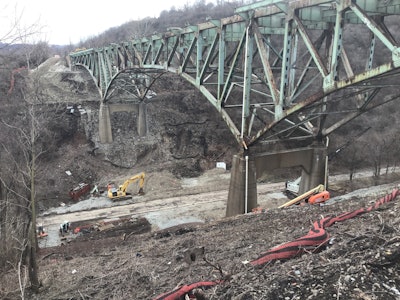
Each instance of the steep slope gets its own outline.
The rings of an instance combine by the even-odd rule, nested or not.
[[[43,286],[39,296],[29,295],[33,299],[79,299],[83,298],[106,299],[153,299],[182,285],[198,282],[222,280],[219,284],[206,290],[196,289],[197,299],[397,299],[398,295],[400,265],[399,240],[400,220],[398,216],[399,202],[397,198],[368,212],[334,224],[326,229],[331,238],[325,247],[300,249],[303,254],[292,259],[273,261],[261,266],[253,266],[247,262],[255,259],[270,248],[292,241],[307,234],[313,222],[329,216],[335,216],[369,207],[388,192],[395,188],[396,184],[387,184],[380,192],[382,196],[355,193],[353,197],[324,206],[298,206],[287,209],[269,209],[265,213],[244,215],[203,224],[187,224],[149,233],[144,222],[141,227],[119,227],[106,231],[90,233],[63,247],[40,250],[40,269]]]
[[[137,132],[136,121],[137,117],[136,113],[120,112],[112,114],[111,118],[114,143],[110,144],[100,144],[98,136],[98,112],[100,105],[100,98],[92,80],[86,71],[70,71],[61,58],[56,57],[48,60],[32,74],[43,83],[43,98],[58,108],[48,112],[50,117],[58,120],[59,127],[52,129],[57,137],[58,147],[56,151],[44,157],[41,165],[43,177],[41,181],[45,183],[38,188],[41,208],[56,206],[63,202],[69,202],[68,191],[80,182],[105,186],[109,182],[121,177],[127,178],[139,172],[167,171],[178,177],[191,177],[200,175],[204,171],[215,167],[216,161],[224,161],[229,166],[233,154],[237,152],[237,145],[222,119],[212,106],[202,95],[178,77],[165,75],[153,86],[158,95],[146,101],[148,131],[145,137],[140,137]],[[72,113],[68,107],[72,105],[80,105],[82,110],[81,114]],[[70,171],[72,176],[67,175]]]

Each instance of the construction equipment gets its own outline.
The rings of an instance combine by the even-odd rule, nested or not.
[[[69,196],[75,201],[77,201],[82,197],[89,193],[90,189],[90,185],[86,183],[79,183],[78,186],[77,186],[69,191]]]
[[[90,195],[98,197],[99,195],[100,197],[100,192],[97,184],[96,183],[92,189],[91,188]]]
[[[330,199],[330,195],[328,191],[326,191],[324,185],[321,184],[316,187],[297,197],[292,200],[289,201],[278,207],[280,208],[284,208],[292,205],[297,204],[304,200],[310,204],[315,204],[322,203]]]
[[[299,188],[300,186],[301,176],[296,179],[291,181],[286,181],[285,184],[285,194],[290,198],[292,198],[298,196]]]
[[[48,234],[49,233],[45,232],[44,226],[43,228],[43,224],[40,223],[37,227],[37,237],[39,238],[43,238],[48,236]]]
[[[64,222],[60,224],[59,231],[60,234],[63,238],[64,236],[64,234],[68,233],[70,229],[71,225],[69,221],[64,221]]]
[[[112,200],[122,200],[131,198],[131,194],[127,192],[127,189],[130,184],[134,182],[139,181],[139,188],[138,195],[144,195],[143,186],[144,186],[145,174],[146,173],[142,172],[128,179],[121,185],[117,188],[116,188],[114,184],[109,184],[108,187],[108,197]]]
[[[312,205],[321,203],[325,202],[330,199],[330,194],[327,190],[321,192],[311,196],[311,197],[305,201]]]

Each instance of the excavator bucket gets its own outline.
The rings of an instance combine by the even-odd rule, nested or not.
[[[139,195],[144,195],[145,194],[143,188],[140,188],[138,194]]]

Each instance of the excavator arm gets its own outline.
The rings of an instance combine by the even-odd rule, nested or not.
[[[126,180],[119,188],[119,190],[126,194],[127,189],[129,185],[130,184],[139,180],[139,194],[143,194],[143,189],[145,177],[145,173],[143,172],[142,172]]]
[[[129,193],[127,193],[127,189],[129,185],[130,184],[139,180],[139,189],[138,194],[140,195],[144,195],[143,187],[144,187],[145,178],[145,174],[146,173],[142,172],[126,180],[123,184],[118,187],[118,189],[112,184],[109,185],[108,190],[108,197],[113,200],[120,200],[130,198]]]

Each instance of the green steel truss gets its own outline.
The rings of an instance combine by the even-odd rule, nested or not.
[[[124,89],[132,91],[133,96],[139,101],[143,101],[153,82],[164,73],[169,72],[179,75],[195,86],[218,111],[240,145],[246,148],[251,145],[282,141],[311,141],[323,138],[361,114],[387,102],[397,99],[397,87],[400,63],[400,49],[396,40],[399,30],[400,0],[299,0],[287,1],[266,0],[236,9],[234,16],[183,28],[171,28],[166,32],[103,47],[70,53],[72,65],[85,67],[91,74],[99,89],[103,101],[107,101],[115,90],[117,79],[123,77]]]

